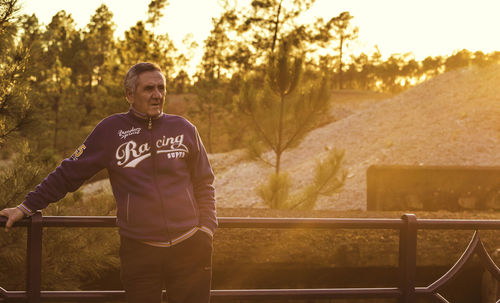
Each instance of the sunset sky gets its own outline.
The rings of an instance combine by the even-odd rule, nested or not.
[[[385,58],[395,53],[405,53],[412,52],[418,61],[430,55],[451,55],[455,50],[467,49],[472,51],[481,50],[485,52],[500,50],[500,40],[497,35],[500,30],[500,19],[498,15],[500,8],[500,0],[469,0],[465,1],[449,0],[347,0],[343,1],[331,0],[318,0],[307,15],[311,17],[320,16],[326,19],[337,16],[344,11],[349,11],[354,18],[351,22],[360,28],[358,41],[351,46],[351,51],[355,53],[361,52],[372,53],[377,45]],[[20,0],[23,7],[22,13],[30,14],[35,13],[43,24],[48,24],[52,16],[59,10],[64,10],[72,15],[79,27],[84,27],[100,4],[105,3],[115,15],[113,19],[117,26],[115,34],[119,36],[139,20],[146,20],[148,1],[98,0],[72,1],[64,0]],[[158,28],[159,33],[167,32],[176,45],[180,48],[181,42],[188,33],[192,33],[200,46],[211,29],[211,18],[219,15],[221,10],[217,0],[169,0],[170,5],[166,7],[163,18]],[[249,0],[239,0],[238,3],[244,3]]]

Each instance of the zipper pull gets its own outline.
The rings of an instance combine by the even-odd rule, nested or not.
[[[150,130],[152,129],[152,119],[150,116],[148,119],[148,128],[147,126],[148,130]]]

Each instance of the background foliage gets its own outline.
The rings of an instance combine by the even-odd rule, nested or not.
[[[233,7],[227,0],[220,16],[213,18],[213,27],[203,46],[203,58],[194,76],[186,73],[192,54],[180,52],[166,34],[158,34],[155,30],[164,9],[168,9],[167,0],[154,0],[148,5],[148,20],[139,20],[118,39],[112,13],[105,4],[98,7],[85,28],[77,29],[70,14],[60,10],[46,26],[39,23],[36,15],[21,15],[19,0],[0,0],[0,160],[0,208],[16,206],[64,157],[68,157],[102,118],[113,113],[127,111],[128,106],[123,96],[122,80],[129,66],[140,61],[155,61],[164,70],[171,99],[182,100],[168,104],[167,112],[181,113],[197,125],[210,153],[223,152],[245,147],[251,149],[257,155],[264,150],[274,150],[277,156],[301,140],[307,131],[322,121],[320,115],[332,101],[327,96],[330,89],[347,89],[370,90],[397,93],[440,73],[474,64],[481,66],[500,62],[500,51],[487,54],[462,50],[448,57],[439,56],[417,61],[409,54],[393,54],[385,61],[380,51],[346,58],[347,41],[355,40],[360,29],[355,26],[355,17],[344,11],[328,20],[318,19],[310,24],[300,24],[299,18],[315,0],[255,0],[246,8]],[[101,271],[116,264],[116,234],[97,230],[47,230],[44,251],[44,289],[77,289],[85,281],[97,277]],[[5,267],[0,273],[0,285],[9,289],[23,289],[25,233],[15,228],[10,234],[0,234],[0,262]],[[110,196],[84,197],[78,191],[46,210],[49,215],[113,215],[113,200]],[[339,153],[323,164],[331,169],[317,167],[318,184],[305,189],[303,200],[309,202],[322,191],[338,190],[341,186],[342,176],[339,164],[342,160]],[[282,128],[273,125],[280,104],[289,106],[282,117]],[[249,112],[263,117],[257,125],[249,118]],[[256,126],[265,129],[266,136],[256,136]],[[335,176],[329,185],[321,186],[327,176]],[[59,276],[78,277],[75,282]],[[59,258],[71,265],[61,266]],[[279,160],[273,163],[279,173]],[[296,115],[310,111],[311,115]],[[187,45],[194,43],[187,38]],[[324,54],[325,48],[332,51]]]

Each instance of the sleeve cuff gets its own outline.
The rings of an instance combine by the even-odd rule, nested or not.
[[[26,217],[30,217],[30,216],[34,215],[35,212],[34,212],[26,206],[25,207],[24,203],[22,203],[18,205],[17,208],[23,212]]]

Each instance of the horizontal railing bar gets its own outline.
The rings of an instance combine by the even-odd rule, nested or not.
[[[239,290],[211,290],[211,297],[215,299],[266,299],[264,298],[297,299],[330,298],[397,298],[401,295],[401,291],[397,288],[327,288],[323,289],[261,289]],[[86,300],[89,301],[114,300],[125,299],[125,292],[122,290],[114,291],[41,291],[41,300],[60,301]],[[26,292],[22,291],[7,291],[5,294],[10,302],[20,302],[25,301],[27,297]]]
[[[476,230],[480,229],[485,230],[491,230],[500,229],[500,220],[495,220],[493,219],[489,220],[467,219],[417,219],[417,229],[451,229]]]
[[[403,220],[399,219],[384,219],[362,218],[256,218],[234,217],[223,217],[218,218],[220,227],[225,228],[336,228],[369,229],[373,228],[380,229],[399,229],[403,224]]]
[[[116,216],[44,216],[43,219],[43,223],[42,223],[44,227],[116,227]]]
[[[384,229],[399,229],[403,222],[401,219],[383,219],[361,218],[261,218],[257,217],[253,218],[241,217],[218,217],[219,227],[224,228],[354,228],[367,229],[371,228]],[[42,227],[116,227],[116,217],[112,216],[43,216],[42,221]],[[27,226],[29,219],[24,219],[15,224],[19,226]],[[5,226],[6,218],[0,217],[0,226]]]
[[[42,226],[45,227],[116,227],[116,217],[112,216],[43,216],[42,219]],[[19,220],[16,224],[16,226],[28,226],[30,219],[26,219]],[[6,218],[0,216],[0,226],[5,226]]]
[[[4,302],[1,300],[5,300],[9,302],[26,302],[27,298],[27,295],[25,291],[2,291],[0,298],[0,302]]]
[[[125,290],[117,290],[115,291],[42,291],[41,296],[42,300],[58,301],[62,301],[64,302],[76,300],[81,302],[83,298],[86,301],[92,301],[94,302],[112,300],[125,300]]]
[[[325,289],[262,289],[240,290],[212,290],[211,294],[213,298],[234,299],[263,299],[267,298],[296,299],[330,298],[398,298],[401,294],[400,289],[396,288],[327,288]]]
[[[96,301],[119,300],[123,300],[125,297],[125,290],[117,290],[115,291],[40,291],[41,299],[45,300],[56,301],[81,301],[84,299],[90,301]],[[25,291],[8,291],[4,294],[9,300],[9,302],[25,302],[27,299],[27,295]]]
[[[355,218],[293,218],[231,217],[219,217],[219,227],[224,228],[338,228],[365,229],[375,228],[378,229],[399,229],[403,224],[403,220],[399,219]],[[456,219],[417,219],[417,229],[462,229],[466,230],[485,229],[493,230],[500,229],[500,220]],[[45,227],[116,227],[116,216],[44,216],[41,224]],[[24,219],[15,224],[18,226],[27,226],[30,219]],[[6,217],[0,217],[0,226],[4,226],[6,222]]]

